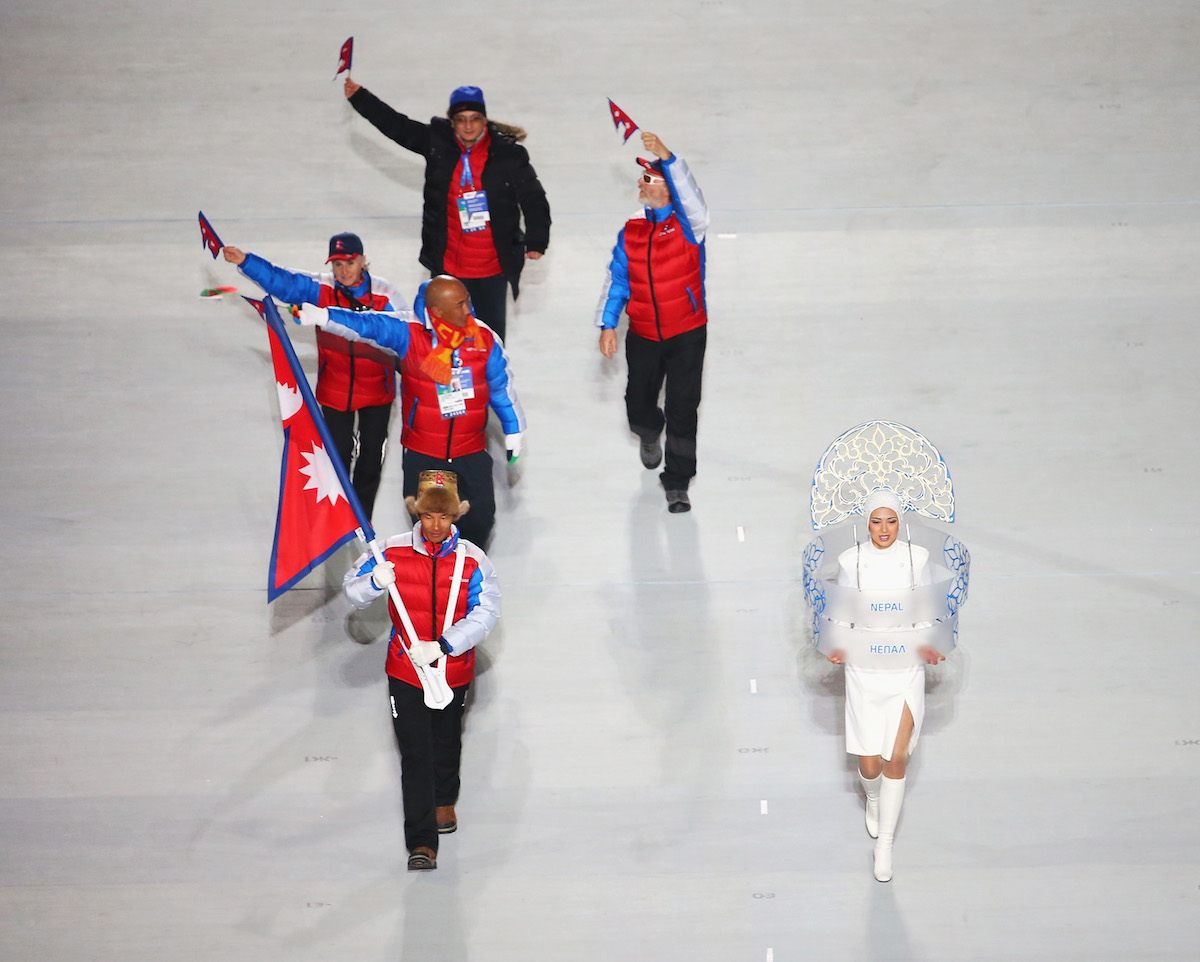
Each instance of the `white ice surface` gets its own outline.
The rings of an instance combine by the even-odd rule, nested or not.
[[[12,1],[0,6],[0,404],[0,564],[0,959],[11,960],[732,960],[1195,960],[1200,942],[1200,741],[1196,490],[1200,277],[1200,10],[1194,2],[763,2],[352,4]],[[350,549],[268,608],[264,590],[281,449],[264,332],[248,308],[195,296],[214,282],[250,287],[201,251],[194,214],[204,208],[225,240],[295,268],[318,269],[329,233],[359,230],[378,274],[415,289],[422,165],[356,117],[331,79],[339,43],[356,35],[355,77],[396,106],[428,118],[460,82],[483,85],[493,117],[522,124],[554,212],[551,252],[527,270],[508,343],[531,425],[519,484],[502,477],[493,557],[505,590],[505,620],[484,650],[465,742],[460,832],[444,840],[437,873],[405,873],[397,771],[382,676],[384,613],[352,614],[337,592]],[[840,431],[876,416],[913,424],[941,447],[957,482],[959,533],[975,559],[959,654],[935,674],[889,885],[874,882],[852,770],[842,752],[838,675],[803,650],[805,616],[796,580],[814,460]],[[613,236],[634,204],[632,156],[607,121],[608,96],[688,159],[711,205],[709,348],[692,514],[671,517],[622,420],[623,363],[600,361],[591,319]],[[397,451],[391,453],[375,517],[383,533],[404,524]]]

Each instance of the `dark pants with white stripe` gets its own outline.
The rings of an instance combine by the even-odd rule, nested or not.
[[[380,482],[391,411],[390,404],[364,407],[354,411],[341,411],[322,405],[323,415],[339,454],[367,516],[371,516]]]
[[[395,734],[401,758],[405,843],[409,852],[420,845],[438,851],[438,837],[435,807],[456,804],[460,789],[461,737],[464,711],[469,685],[453,689],[454,700],[443,710],[428,708],[424,703],[422,689],[389,676],[389,690]]]
[[[625,340],[628,376],[625,398],[630,429],[643,440],[657,440],[665,428],[665,460],[660,479],[666,490],[686,490],[697,469],[696,443],[702,376],[707,330],[706,325],[664,341],[649,340],[628,332]],[[658,401],[665,385],[665,403],[661,408]]]

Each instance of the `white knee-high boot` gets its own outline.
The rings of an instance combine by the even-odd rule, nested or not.
[[[890,881],[893,875],[892,862],[892,852],[895,833],[903,802],[906,782],[905,778],[893,779],[883,776],[879,792],[879,814],[878,835],[874,850],[874,874],[876,879],[882,882]]]
[[[866,829],[870,837],[877,838],[879,833],[879,797],[882,775],[869,779],[859,771],[859,776],[866,798],[865,819]]]

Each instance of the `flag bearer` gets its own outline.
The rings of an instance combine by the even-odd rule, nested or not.
[[[489,634],[500,616],[500,592],[494,568],[481,548],[460,537],[456,523],[470,506],[458,497],[456,476],[449,471],[423,471],[416,496],[405,499],[411,513],[419,519],[413,530],[387,540],[380,565],[368,553],[361,556],[345,577],[345,591],[353,603],[362,609],[387,592],[388,585],[395,583],[405,611],[388,601],[393,626],[386,663],[393,725],[401,757],[404,828],[409,870],[436,869],[439,835],[457,831],[456,805],[459,796],[462,722],[466,698],[474,676],[474,649]],[[427,707],[414,664],[441,673],[454,695],[450,705],[440,710]]]

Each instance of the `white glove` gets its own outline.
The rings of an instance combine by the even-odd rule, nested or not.
[[[328,309],[309,304],[304,304],[297,313],[292,315],[297,324],[307,326],[323,326],[327,323],[329,318]]]
[[[444,656],[438,642],[416,641],[408,651],[409,657],[413,664],[418,667],[427,666]]]
[[[372,585],[378,589],[385,590],[396,581],[393,563],[386,561],[376,565],[370,574]]]
[[[519,432],[513,434],[505,435],[505,446],[507,454],[507,461],[510,465],[516,462],[522,450],[523,444],[523,434]]]

